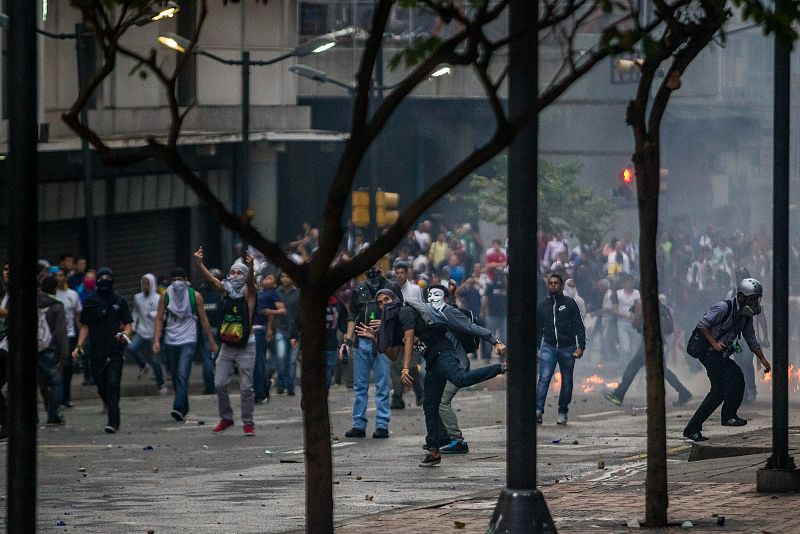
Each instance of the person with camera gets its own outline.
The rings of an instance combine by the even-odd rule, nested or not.
[[[683,431],[683,436],[694,442],[708,440],[701,432],[702,425],[720,405],[722,405],[721,422],[722,426],[743,426],[747,424],[746,420],[739,417],[737,412],[742,402],[745,388],[745,383],[742,370],[731,357],[742,350],[739,340],[742,336],[750,349],[763,365],[765,373],[770,372],[771,367],[762,350],[754,332],[753,317],[761,313],[760,301],[763,295],[763,288],[760,282],[753,278],[744,278],[739,282],[735,297],[718,302],[708,309],[697,325],[688,342],[687,351],[690,355],[698,359],[706,369],[711,385],[709,392]]]
[[[375,328],[380,324],[381,313],[377,301],[377,294],[384,289],[391,290],[395,296],[402,295],[401,289],[382,276],[380,269],[372,268],[367,273],[366,281],[358,285],[352,298],[347,330],[344,340],[339,349],[339,357],[343,359],[346,353],[351,359],[353,366],[354,386],[353,427],[344,434],[349,438],[366,437],[368,393],[371,371],[374,376],[376,416],[374,438],[389,438],[388,428],[390,417],[390,386],[391,361],[386,355],[378,352],[375,342],[368,337],[356,334],[356,324],[360,323]]]

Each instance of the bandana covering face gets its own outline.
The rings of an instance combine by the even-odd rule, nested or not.
[[[428,303],[435,309],[441,311],[445,305],[445,294],[443,290],[437,288],[429,290]]]
[[[188,293],[188,282],[182,281],[175,281],[168,287],[167,292],[169,296],[169,303],[167,307],[170,313],[174,315],[178,319],[184,319],[192,314],[191,305]]]
[[[229,276],[222,282],[225,290],[229,297],[237,299],[241,298],[244,294],[246,279],[249,270],[246,265],[240,262],[236,262],[231,266],[231,270],[237,270],[244,274],[233,276]]]

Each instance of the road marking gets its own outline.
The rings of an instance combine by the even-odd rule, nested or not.
[[[610,415],[624,415],[624,413],[617,410],[616,411],[598,412],[600,413],[586,414],[577,416],[577,419],[593,419]]]
[[[598,477],[590,478],[588,482],[598,482],[614,478],[622,478],[630,476],[647,467],[647,462],[640,462],[631,466],[619,469],[611,470],[610,469]]]
[[[332,449],[341,448],[349,446],[356,445],[356,442],[340,442],[334,443],[331,447]],[[305,449],[299,449],[295,450],[288,451],[282,454],[288,455],[292,455],[303,454],[305,451]]]
[[[689,449],[693,446],[689,445],[683,445],[675,447],[669,448],[666,451],[668,455],[684,451]],[[635,461],[647,459],[648,454],[645,452],[639,454],[628,457],[622,459],[622,461]]]

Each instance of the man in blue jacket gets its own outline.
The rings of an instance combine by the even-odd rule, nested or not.
[[[536,407],[537,423],[541,425],[547,391],[557,363],[561,374],[561,388],[559,396],[557,424],[566,425],[568,418],[568,407],[572,399],[574,360],[581,358],[585,349],[586,339],[584,326],[577,303],[571,298],[563,295],[563,279],[558,273],[550,273],[547,284],[549,296],[540,303],[537,308],[536,335],[536,345],[539,349],[539,374]]]

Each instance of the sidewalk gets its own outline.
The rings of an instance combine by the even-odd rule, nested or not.
[[[756,470],[764,466],[768,453],[687,462],[689,448],[682,452],[683,459],[669,461],[669,518],[671,526],[661,532],[687,532],[680,525],[685,521],[691,521],[694,526],[687,531],[698,533],[714,532],[783,533],[800,532],[800,517],[795,508],[798,503],[798,495],[761,495],[755,491]],[[646,529],[628,527],[629,522],[644,520],[644,493],[645,463],[636,462],[615,471],[598,471],[575,481],[548,485],[541,488],[559,532],[587,533],[592,532],[638,532]],[[336,530],[341,533],[380,532],[426,533],[431,532],[457,532],[485,533],[501,488],[497,489],[418,507],[367,516],[339,523]],[[730,437],[732,442],[745,441],[752,445],[760,446],[770,442],[771,429],[762,429]],[[796,428],[790,430],[790,447],[797,458],[800,434]]]

